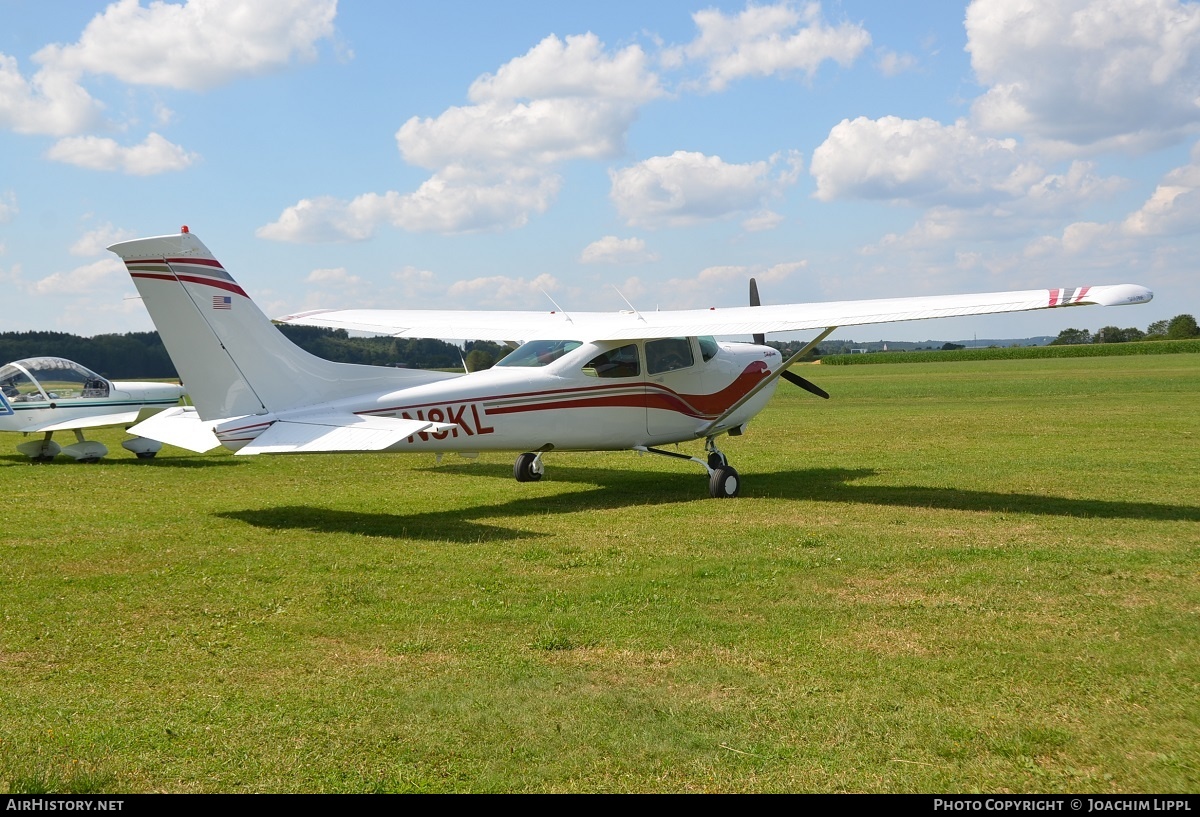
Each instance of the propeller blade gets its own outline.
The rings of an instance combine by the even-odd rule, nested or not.
[[[749,285],[749,306],[756,307],[761,305],[757,284],[755,279],[751,277]],[[765,334],[756,332],[753,336],[753,342],[758,345],[765,345]]]
[[[782,373],[782,377],[797,386],[806,390],[815,395],[824,399],[829,399],[830,395],[823,389],[789,370]]]

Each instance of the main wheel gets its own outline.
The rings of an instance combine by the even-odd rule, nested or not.
[[[516,459],[514,465],[514,476],[518,482],[532,482],[540,480],[544,471],[542,464],[534,453],[522,453]]]
[[[711,498],[732,498],[738,495],[740,488],[740,478],[737,472],[733,467],[727,465],[717,468],[711,473],[709,488]]]

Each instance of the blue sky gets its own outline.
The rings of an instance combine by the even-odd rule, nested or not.
[[[143,2],[0,1],[0,331],[53,330],[88,335],[153,329],[124,269],[104,246],[126,238],[173,233],[187,223],[271,316],[320,307],[546,308],[551,297],[565,309],[677,308],[743,304],[752,275],[769,303],[1124,283],[1144,284],[1157,294],[1153,304],[848,328],[834,338],[914,340],[1053,335],[1065,328],[1139,327],[1186,312],[1200,316],[1200,4],[1157,0],[979,0],[969,3],[820,2],[385,2],[318,0]]]

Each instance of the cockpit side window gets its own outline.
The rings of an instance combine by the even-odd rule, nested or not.
[[[695,363],[690,343],[686,337],[676,337],[652,340],[645,342],[648,374],[653,375],[689,367]]]
[[[604,352],[586,363],[582,370],[585,375],[603,378],[615,378],[634,377],[640,375],[640,365],[637,344],[629,344],[624,346]]]
[[[582,345],[582,341],[570,340],[539,340],[525,343],[497,362],[495,366],[543,367],[549,364]]]
[[[713,336],[700,336],[698,340],[703,361],[706,362],[716,357],[719,352],[719,346]]]

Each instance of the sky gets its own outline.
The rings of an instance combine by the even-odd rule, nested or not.
[[[1200,3],[1169,0],[1042,0],[771,2],[440,0],[436,4],[382,0],[193,0],[186,2],[0,0],[0,331],[53,330],[88,336],[154,329],[125,269],[105,246],[124,239],[174,233],[187,224],[270,317],[316,308],[397,308],[639,310],[743,305],[753,276],[765,304],[1134,283],[1155,291],[1152,304],[848,327],[832,337],[865,341],[1033,337],[1072,328],[1137,327],[1200,309]]]

